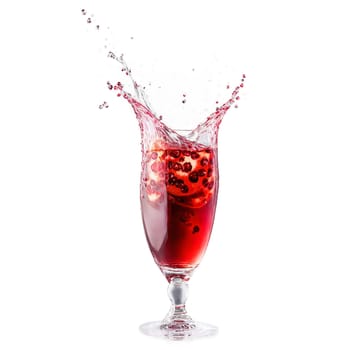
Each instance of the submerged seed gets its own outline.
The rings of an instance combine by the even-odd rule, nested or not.
[[[186,172],[190,172],[192,170],[192,166],[190,162],[187,162],[183,164],[183,171]]]
[[[189,180],[194,183],[198,182],[198,175],[196,171],[194,171],[190,173],[189,176]]]
[[[196,225],[193,227],[192,234],[194,234],[198,233],[200,229],[198,225]]]

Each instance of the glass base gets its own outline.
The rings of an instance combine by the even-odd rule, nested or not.
[[[157,321],[153,322],[150,322],[140,325],[140,331],[146,335],[161,338],[172,340],[189,340],[216,335],[218,332],[218,328],[212,325],[204,323],[191,321],[190,323],[173,324],[168,325],[161,321]]]

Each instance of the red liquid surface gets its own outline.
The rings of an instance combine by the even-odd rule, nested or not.
[[[217,151],[207,148],[198,150],[188,149],[155,149],[145,154],[141,183],[141,201],[144,227],[149,246],[156,263],[161,267],[180,268],[192,268],[198,265],[208,245],[214,220],[218,189],[218,178]]]

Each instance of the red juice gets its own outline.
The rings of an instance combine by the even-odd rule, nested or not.
[[[217,150],[208,148],[198,149],[195,143],[193,148],[182,148],[154,149],[146,153],[143,165],[141,184],[141,203],[144,226],[149,247],[156,262],[161,268],[194,268],[199,264],[208,244],[214,220],[218,189],[218,179]]]

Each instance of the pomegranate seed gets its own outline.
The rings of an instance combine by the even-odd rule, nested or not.
[[[192,166],[190,162],[187,162],[183,164],[183,171],[188,172],[190,172],[192,170]]]
[[[170,156],[172,156],[174,158],[178,158],[180,155],[180,151],[178,150],[172,150],[171,152],[170,150],[170,154],[169,152]]]
[[[200,156],[198,153],[193,151],[192,153],[191,151],[191,158],[195,160],[196,158],[197,160]]]
[[[200,162],[203,167],[208,165],[208,161],[209,162],[207,158],[202,158],[201,162]]]
[[[193,228],[192,232],[193,234],[198,233],[200,229],[198,225],[195,225]]]
[[[194,183],[198,182],[198,175],[196,171],[193,171],[193,172],[189,174],[189,180]]]
[[[184,184],[184,181],[180,179],[176,180],[175,186],[178,188],[182,188]]]
[[[151,169],[153,172],[157,172],[163,170],[164,170],[164,164],[161,162],[155,162],[151,165]]]
[[[184,184],[181,188],[181,192],[183,193],[187,193],[189,190],[188,186]]]
[[[202,177],[206,175],[206,173],[205,169],[202,169],[202,168],[198,170],[198,176]]]
[[[173,168],[173,170],[177,171],[182,170],[182,165],[179,163],[175,163],[172,168]]]
[[[175,176],[171,177],[170,177],[168,181],[168,184],[171,185],[175,185],[177,180]]]

